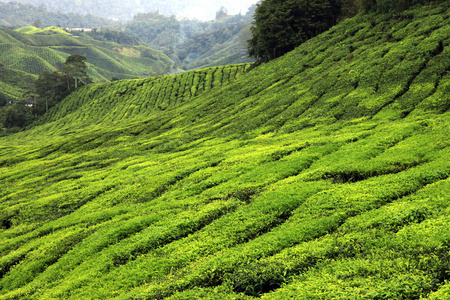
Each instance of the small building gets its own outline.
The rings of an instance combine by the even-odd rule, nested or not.
[[[30,107],[35,107],[36,105],[36,99],[30,98],[25,101],[25,106]]]

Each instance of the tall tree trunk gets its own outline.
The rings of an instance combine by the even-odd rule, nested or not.
[[[67,78],[68,90],[69,92],[70,90],[70,80],[68,75],[65,77]]]

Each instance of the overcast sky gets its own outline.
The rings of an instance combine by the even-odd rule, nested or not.
[[[186,17],[189,18],[196,18],[200,20],[211,20],[215,18],[215,13],[219,10],[221,6],[224,6],[227,10],[229,14],[236,14],[240,13],[245,14],[250,6],[258,2],[258,0],[217,0],[213,1],[209,0],[195,0],[190,2],[189,6],[178,12],[177,17],[180,18]]]

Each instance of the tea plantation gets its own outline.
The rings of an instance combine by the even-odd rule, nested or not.
[[[26,130],[0,139],[0,299],[406,299],[450,299],[450,3],[429,5],[394,15],[363,14],[344,21],[277,60],[252,68],[245,64],[192,71],[178,75],[92,84],[79,88]]]
[[[103,42],[88,38],[74,36],[56,27],[49,27],[43,30],[32,26],[28,26],[15,30],[0,28],[0,64],[5,68],[28,73],[34,75],[39,75],[44,71],[56,71],[59,64],[63,64],[69,55],[74,53],[86,56],[89,67],[88,74],[96,81],[108,81],[114,77],[119,78],[139,78],[148,77],[150,73],[166,74],[174,64],[166,55],[144,46],[130,46],[107,42]]]

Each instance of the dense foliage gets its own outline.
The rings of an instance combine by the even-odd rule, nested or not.
[[[0,139],[0,299],[427,299],[450,299],[450,159],[450,24],[450,3],[429,5],[395,15],[358,15],[309,40],[284,56],[243,73],[246,64],[188,72],[179,75],[91,84],[81,87],[50,110],[32,128]]]
[[[50,108],[67,96],[74,87],[69,86],[74,79],[67,78],[63,73],[56,71],[50,72],[45,70],[38,78],[35,82],[34,87],[31,91],[31,95],[33,102],[34,107],[32,109],[36,114],[41,115],[48,111],[49,107]]]
[[[20,128],[30,124],[31,122],[35,120],[35,116],[31,108],[27,106],[27,104],[24,100],[20,100],[20,101],[13,103],[10,105],[1,109],[0,110],[0,128],[4,127],[4,128],[8,129],[15,128],[12,132],[16,131]]]
[[[334,25],[340,13],[340,4],[334,0],[264,0],[258,5],[254,15],[254,22],[251,28],[252,32],[252,37],[249,41],[248,48],[248,54],[259,62],[263,62],[268,61],[283,55],[292,50],[308,39],[328,29]]]
[[[79,83],[84,84],[93,82],[92,79],[90,79],[86,71],[87,71],[86,57],[78,54],[71,54],[66,60],[62,67],[62,71],[66,78],[67,84],[67,88],[70,92],[72,90],[71,86],[73,82],[74,88],[76,90],[79,85]]]
[[[0,106],[5,106],[8,102],[7,96],[5,94],[1,93],[0,94]]]

